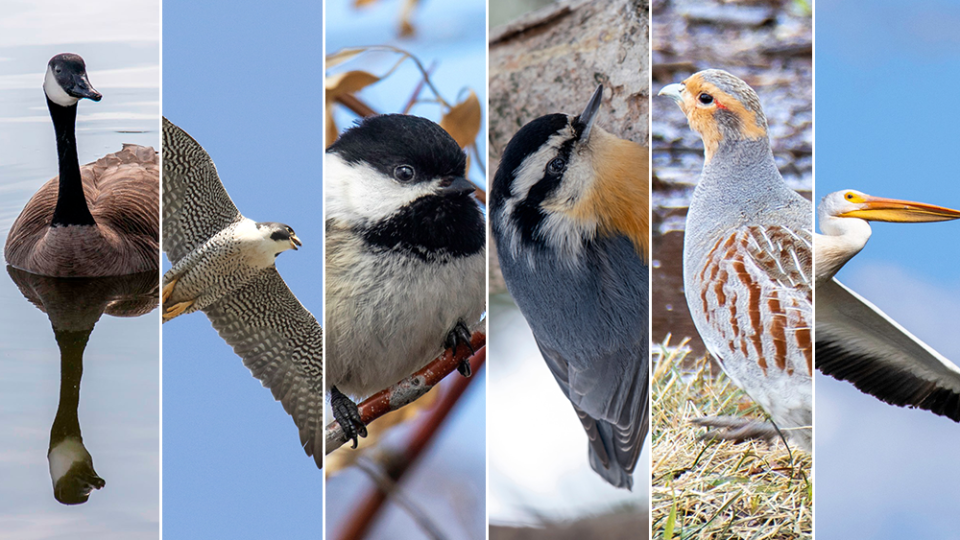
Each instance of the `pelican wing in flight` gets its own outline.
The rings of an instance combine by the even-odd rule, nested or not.
[[[960,369],[889,317],[878,308],[835,279],[817,285],[816,294],[816,366],[825,374],[850,382],[859,389],[893,405],[919,407],[960,422]]]
[[[835,273],[864,247],[871,234],[868,220],[907,223],[942,221],[960,218],[960,211],[921,203],[873,197],[851,189],[828,194],[820,205],[821,230],[825,233],[815,237],[816,365],[823,373],[850,382],[859,389],[893,405],[919,407],[960,422],[960,368],[921,341],[871,303],[835,279]]]

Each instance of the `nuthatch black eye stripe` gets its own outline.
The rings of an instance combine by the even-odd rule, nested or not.
[[[514,176],[526,157],[534,153],[554,135],[568,126],[568,117],[563,114],[551,114],[539,118],[525,125],[508,144],[503,153],[497,175],[501,176],[500,171],[505,171],[510,173],[502,175],[503,182],[495,182],[492,190],[507,189],[508,193],[502,193],[500,199],[504,200],[510,197],[509,191]],[[491,202],[497,199],[491,195]]]

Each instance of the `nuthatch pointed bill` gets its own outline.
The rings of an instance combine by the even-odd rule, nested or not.
[[[648,220],[649,176],[648,149],[633,142],[617,138],[595,124],[602,97],[603,86],[598,88],[581,115],[550,114],[527,123],[506,146],[491,190],[490,215],[500,263],[507,287],[529,324],[546,363],[580,419],[588,435],[590,464],[606,481],[617,487],[632,488],[632,476],[648,427]]]
[[[480,207],[471,195],[476,188],[465,178],[466,156],[454,140],[442,127],[422,117],[394,114],[368,118],[346,132],[326,151],[326,320],[327,330],[326,383],[335,417],[353,442],[367,433],[355,404],[347,395],[364,398],[395,383],[426,365],[446,348],[470,339],[470,333],[480,326],[486,303],[485,221]],[[468,376],[470,367],[461,365],[461,373]]]

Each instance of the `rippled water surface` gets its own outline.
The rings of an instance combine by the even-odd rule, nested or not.
[[[0,523],[0,538],[157,538],[159,534],[159,315],[155,309],[156,281],[147,276],[121,280],[49,280],[6,268],[0,274]],[[156,21],[128,22],[132,12],[147,19],[158,16],[158,5],[109,2],[74,8],[60,1],[40,4],[12,2],[5,13],[0,40],[0,242],[5,242],[10,226],[33,193],[57,172],[55,139],[41,86],[48,59],[59,52],[76,52],[85,58],[91,83],[105,96],[99,104],[84,99],[79,105],[77,135],[81,165],[121,148],[123,142],[159,146],[159,48],[156,38]],[[92,457],[96,474],[105,484],[81,504],[64,504],[56,499],[47,452],[51,445],[58,446],[57,456],[78,445],[81,429],[84,448]],[[82,499],[63,487],[57,495],[70,503]],[[126,8],[122,15],[108,13],[108,8]]]

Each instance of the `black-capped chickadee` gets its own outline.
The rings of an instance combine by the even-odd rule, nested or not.
[[[327,336],[326,381],[334,416],[354,443],[367,433],[354,402],[346,396],[366,397],[395,383],[427,364],[446,348],[469,340],[471,331],[478,327],[485,308],[485,224],[482,210],[471,196],[475,188],[465,177],[466,155],[444,128],[425,118],[397,114],[369,117],[344,133],[328,150],[325,163],[326,201],[326,314]],[[460,372],[468,376],[470,367],[461,365]]]
[[[600,86],[581,115],[552,114],[535,119],[520,129],[505,148],[491,191],[490,214],[501,267],[508,289],[531,327],[545,361],[579,417],[588,436],[590,466],[608,482],[617,487],[632,488],[632,474],[648,429],[648,149],[614,136],[594,125],[604,89]]]

